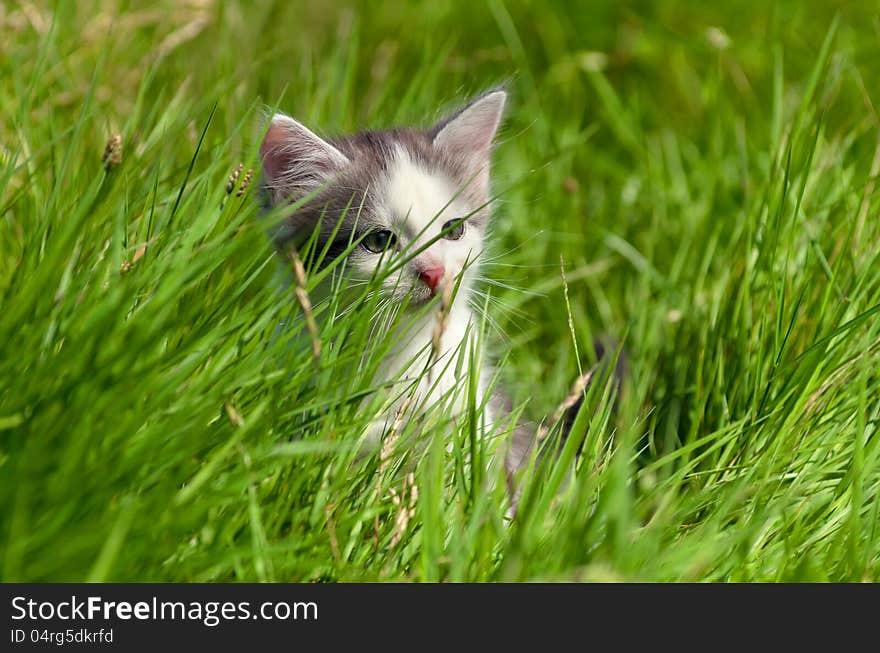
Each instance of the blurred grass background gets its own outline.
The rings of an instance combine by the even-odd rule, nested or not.
[[[880,561],[878,526],[880,374],[878,228],[880,8],[864,2],[526,2],[245,3],[201,2],[4,3],[0,8],[0,512],[0,567],[3,580],[877,580]],[[474,483],[439,449],[419,461],[414,479],[384,478],[377,459],[353,464],[349,444],[364,426],[350,399],[367,386],[333,377],[346,327],[326,334],[324,367],[316,374],[307,355],[273,336],[294,302],[277,283],[276,266],[250,189],[226,199],[226,178],[240,161],[252,168],[263,107],[278,107],[326,134],[402,123],[427,125],[468,97],[503,81],[512,100],[495,159],[496,189],[501,195],[494,226],[492,278],[523,290],[496,289],[494,351],[504,362],[501,378],[525,413],[537,421],[560,402],[578,371],[560,270],[563,263],[582,366],[590,363],[586,344],[598,333],[624,338],[631,360],[630,386],[614,419],[600,406],[577,425],[586,447],[573,481],[559,494],[551,470],[538,470],[535,496],[514,525],[503,524],[504,490]],[[100,161],[108,139],[121,134],[122,162],[108,173]]]

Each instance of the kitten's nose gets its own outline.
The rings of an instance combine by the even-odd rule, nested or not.
[[[437,267],[420,270],[419,277],[431,290],[433,294],[445,273],[445,269],[442,265]]]

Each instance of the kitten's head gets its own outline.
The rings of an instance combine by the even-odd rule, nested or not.
[[[475,275],[489,213],[489,164],[492,144],[501,119],[507,93],[495,89],[429,129],[400,128],[383,131],[370,131],[324,140],[290,117],[275,114],[260,149],[263,166],[263,189],[270,207],[308,199],[287,217],[275,237],[279,248],[300,244],[317,232],[317,252],[329,245],[326,262],[338,256],[360,239],[360,244],[348,254],[346,269],[354,281],[372,278],[378,266],[387,265],[394,271],[383,279],[383,290],[399,298],[409,295],[413,303],[422,303],[460,278],[459,293],[469,290]]]

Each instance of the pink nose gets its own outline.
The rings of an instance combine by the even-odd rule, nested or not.
[[[442,266],[432,268],[424,269],[420,272],[419,277],[431,290],[432,292],[435,291],[445,273],[445,268]]]

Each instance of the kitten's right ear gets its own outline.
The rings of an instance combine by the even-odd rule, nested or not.
[[[341,169],[349,163],[349,159],[330,143],[326,142],[296,120],[282,114],[275,114],[260,147],[263,171],[263,184],[269,194],[273,206],[290,199],[298,199],[317,189],[328,181]]]

